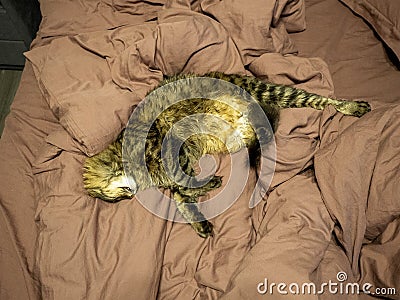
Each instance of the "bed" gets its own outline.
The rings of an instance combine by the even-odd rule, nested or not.
[[[37,36],[29,52],[20,85],[0,140],[0,299],[268,299],[372,299],[377,296],[400,300],[400,63],[400,3],[388,0],[315,0],[191,1],[187,0],[165,1],[81,1],[41,0],[40,5],[43,18]],[[293,85],[322,95],[369,101],[373,110],[360,118],[341,115],[330,106],[321,112],[307,108],[283,110],[275,137],[277,155],[274,175],[270,183],[262,170],[251,170],[240,194],[233,188],[225,190],[224,198],[238,198],[229,209],[212,219],[216,235],[206,239],[199,238],[188,225],[165,220],[154,215],[134,199],[113,204],[90,198],[82,186],[82,165],[86,157],[96,154],[114,140],[126,124],[134,108],[165,75],[193,72],[200,74],[211,71],[247,74],[277,83]],[[215,158],[218,174],[232,179],[229,157],[222,155]],[[249,208],[249,202],[257,180],[264,184],[265,195],[255,208]],[[245,162],[246,158],[240,151],[235,159]],[[212,197],[221,192],[222,187],[203,198]]]

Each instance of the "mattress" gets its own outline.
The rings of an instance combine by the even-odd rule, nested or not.
[[[27,63],[0,142],[1,163],[0,168],[0,299],[263,299],[267,297],[274,299],[371,299],[377,296],[400,300],[400,123],[399,56],[400,5],[394,1],[362,0],[257,0],[250,3],[242,1],[72,1],[42,0],[41,5],[42,23],[30,51],[26,53]],[[360,118],[341,115],[331,106],[320,112],[309,108],[283,109],[275,136],[276,159],[273,177],[263,168],[250,169],[240,188],[228,184],[247,167],[247,153],[215,156],[216,174],[226,179],[221,187],[200,200],[205,201],[214,197],[234,200],[228,209],[211,219],[215,232],[212,238],[202,239],[186,224],[166,220],[155,215],[134,198],[114,204],[91,198],[83,188],[82,165],[86,157],[96,154],[114,140],[125,126],[134,108],[165,75],[192,73],[202,74],[211,71],[252,75],[271,82],[290,85],[323,95],[352,100],[367,100],[373,110]],[[254,207],[249,204],[260,183],[263,199]],[[239,164],[232,173],[232,158]]]

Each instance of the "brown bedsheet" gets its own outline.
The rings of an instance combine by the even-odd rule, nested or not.
[[[397,295],[387,296],[399,300],[400,282],[400,213],[399,184],[400,142],[398,70],[383,46],[365,22],[336,0],[282,1],[225,2],[201,1],[196,2],[170,1],[162,8],[160,2],[69,2],[48,0],[41,3],[44,19],[33,50],[26,54],[29,60],[0,144],[2,154],[0,200],[0,299],[245,299],[295,297],[276,292],[260,294],[256,287],[266,279],[271,283],[337,282],[337,272],[347,272],[347,282],[370,283],[377,288],[397,288]],[[249,209],[249,201],[257,179],[256,172],[250,173],[245,190],[231,208],[214,219],[215,237],[204,240],[198,237],[189,226],[164,220],[150,213],[135,200],[111,204],[89,198],[83,188],[81,178],[83,160],[104,148],[123,129],[134,107],[165,74],[184,72],[202,73],[213,70],[250,74],[279,83],[292,84],[321,94],[368,99],[375,109],[360,119],[344,116],[329,108],[322,112],[306,109],[283,110],[276,137],[277,159],[275,174],[267,196],[255,209]],[[217,173],[234,180],[228,157],[219,156]],[[319,295],[296,295],[303,299],[344,297],[326,292]],[[235,154],[236,160],[246,162],[245,152]],[[369,297],[364,295],[346,295],[345,299]],[[237,191],[229,190],[226,198],[236,197]],[[287,34],[304,29],[303,33]],[[264,170],[259,170],[263,180]]]

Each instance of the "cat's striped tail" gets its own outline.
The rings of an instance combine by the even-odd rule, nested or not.
[[[265,83],[265,88],[262,99],[272,99],[280,108],[291,108],[310,107],[315,109],[322,110],[329,105],[334,106],[336,110],[346,115],[360,117],[371,110],[369,103],[364,101],[351,101],[335,99],[326,97],[316,94],[307,92],[307,91],[287,86]]]
[[[340,100],[326,97],[289,86],[269,83],[263,81],[255,77],[233,74],[229,75],[217,72],[212,72],[206,75],[212,77],[224,80],[233,83],[247,91],[249,93],[264,107],[271,110],[275,107],[284,108],[295,108],[310,107],[315,109],[322,110],[329,105],[333,105],[336,109],[338,111],[346,115],[348,115],[360,117],[371,110],[369,103],[362,101],[352,101]]]

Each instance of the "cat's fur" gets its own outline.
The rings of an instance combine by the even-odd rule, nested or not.
[[[157,116],[152,111],[159,111],[161,103],[167,103],[171,94],[179,92],[186,98],[190,98],[191,89],[200,88],[195,86],[197,81],[190,81],[195,75],[178,75],[166,79],[158,85],[166,87],[160,99],[153,101],[138,109],[142,109],[138,115],[140,116],[132,128],[119,136],[115,142],[102,152],[86,160],[83,175],[85,188],[91,196],[112,202],[132,198],[136,192],[154,186],[170,189],[177,204],[178,210],[200,236],[206,237],[212,234],[212,226],[192,203],[196,203],[199,197],[221,185],[221,178],[216,176],[200,187],[189,187],[196,181],[188,182],[185,176],[171,178],[167,173],[162,163],[162,143],[166,142],[166,151],[179,153],[179,163],[167,161],[168,169],[177,174],[179,166],[184,171],[183,175],[196,176],[194,166],[204,154],[235,152],[244,147],[254,148],[269,141],[274,133],[268,128],[262,128],[258,133],[248,120],[252,118],[252,108],[249,102],[243,101],[240,95],[235,96],[222,94],[212,99],[190,99],[174,103]],[[278,122],[280,109],[285,108],[307,107],[322,109],[332,104],[342,114],[360,117],[370,110],[369,103],[361,101],[348,101],[332,99],[287,86],[267,83],[253,77],[212,72],[201,76],[219,79],[235,84],[250,94],[262,108],[274,131]],[[192,122],[183,123],[175,128],[172,135],[166,135],[172,126],[186,117],[195,114],[203,114],[221,117],[228,125],[221,131],[221,124],[212,119],[203,121],[202,125]],[[125,165],[131,178],[127,178],[122,161],[122,144],[124,140],[125,148],[134,162]],[[189,80],[189,84],[183,90],[177,91],[173,88],[169,89],[167,84],[181,79]],[[145,149],[141,148],[138,143],[130,142],[139,138],[145,139]],[[186,139],[187,133],[209,132],[210,134],[195,134]],[[155,120],[148,131],[148,122]],[[136,186],[129,184],[130,179]],[[141,156],[140,153],[145,153],[145,157]],[[264,140],[257,140],[256,136]]]

